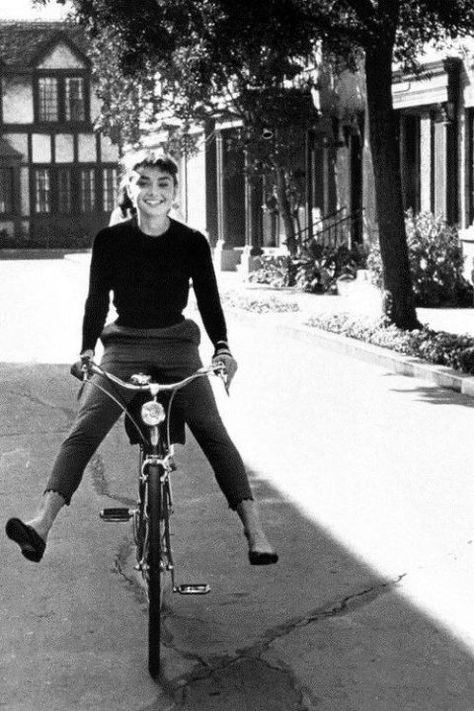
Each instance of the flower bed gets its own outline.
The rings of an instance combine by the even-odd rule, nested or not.
[[[306,323],[307,325],[383,347],[405,355],[413,356],[433,364],[446,366],[467,374],[474,374],[474,338],[468,335],[459,335],[441,331],[435,331],[426,327],[419,330],[409,331],[404,331],[389,323],[383,318],[356,317],[348,313],[328,314],[323,314],[311,317]]]
[[[235,292],[225,292],[221,294],[221,300],[225,308],[237,308],[257,313],[282,313],[297,312],[301,309],[298,304],[294,302],[282,300],[274,296],[265,297],[249,296]]]

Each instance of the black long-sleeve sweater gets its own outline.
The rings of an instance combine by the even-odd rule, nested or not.
[[[206,330],[213,344],[227,339],[225,320],[220,301],[209,245],[204,235],[174,220],[170,220],[170,227],[164,234],[154,237],[141,232],[134,218],[100,231],[94,241],[90,273],[89,293],[86,301],[83,328],[82,352],[89,349],[94,350],[107,316],[111,291],[113,291],[113,302],[118,315],[117,324],[133,328],[161,328],[177,324],[184,319],[182,312],[187,305],[190,279],[193,284],[199,310]]]

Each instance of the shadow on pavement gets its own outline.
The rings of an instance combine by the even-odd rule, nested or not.
[[[474,399],[456,391],[446,388],[439,387],[434,384],[432,385],[416,385],[415,387],[399,388],[390,388],[390,392],[410,395],[414,393],[419,395],[419,401],[425,402],[436,405],[443,405],[460,406],[471,409],[474,408]],[[386,373],[387,377],[394,374]]]
[[[414,710],[472,711],[473,680],[471,652],[399,593],[397,579],[385,580],[352,556],[324,530],[312,523],[262,478],[252,475],[254,491],[261,503],[267,528],[280,553],[280,564],[267,569],[253,570],[246,562],[239,528],[230,517],[223,517],[221,497],[207,475],[207,479],[199,476],[194,486],[181,477],[175,481],[178,524],[175,545],[185,567],[197,576],[206,576],[214,592],[205,599],[172,599],[167,622],[168,642],[174,649],[200,660],[177,695],[185,709],[196,711],[247,708],[255,710],[325,709],[333,711]],[[201,455],[192,446],[183,457],[186,472]]]
[[[280,554],[279,565],[260,569],[249,566],[239,522],[225,504],[206,462],[191,437],[177,458],[181,467],[173,478],[176,513],[173,538],[179,582],[210,582],[212,593],[204,597],[174,597],[168,603],[165,627],[165,672],[167,695],[152,683],[146,672],[146,609],[126,568],[123,551],[129,550],[130,529],[101,525],[96,511],[117,499],[134,496],[133,460],[120,425],[109,436],[98,454],[102,463],[101,490],[89,470],[72,506],[57,522],[43,564],[32,568],[3,535],[0,545],[2,560],[2,659],[5,670],[1,706],[9,711],[58,711],[100,708],[106,711],[150,711],[182,708],[191,711],[296,711],[306,709],[321,711],[471,711],[474,694],[473,659],[468,649],[400,594],[398,577],[387,581],[352,555],[324,529],[307,518],[256,472],[252,474],[253,487],[261,505],[266,527]],[[0,402],[1,429],[1,474],[4,516],[24,513],[43,482],[52,456],[70,423],[75,394],[60,365],[38,369],[30,365],[0,365],[1,376],[6,386]],[[25,440],[26,427],[32,434]]]

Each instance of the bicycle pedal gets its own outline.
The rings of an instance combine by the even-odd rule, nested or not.
[[[210,586],[207,584],[183,584],[175,587],[173,591],[185,595],[199,595],[206,594],[210,592]]]
[[[133,511],[127,508],[104,508],[100,513],[100,518],[107,522],[128,522],[133,515]]]

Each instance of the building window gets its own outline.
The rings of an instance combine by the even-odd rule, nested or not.
[[[13,168],[9,167],[0,168],[0,214],[8,214],[13,212]]]
[[[93,212],[95,209],[95,171],[92,169],[82,169],[80,172],[80,206],[81,212],[86,213]]]
[[[59,115],[58,86],[58,80],[53,77],[43,77],[39,79],[38,86],[38,117],[40,121],[51,122],[58,121]]]
[[[85,77],[79,76],[59,76],[40,76],[37,83],[36,108],[36,117],[39,122],[47,122],[78,123],[89,120],[88,90]]]
[[[71,212],[71,168],[59,168],[57,174],[57,185],[58,207],[58,212],[60,213],[67,214]]]
[[[65,80],[65,120],[70,122],[85,121],[85,98],[84,79],[80,77],[67,77]]]
[[[117,179],[118,173],[116,168],[105,168],[103,171],[103,210],[107,212],[113,210],[116,205],[117,185]]]
[[[50,170],[47,168],[44,168],[35,170],[35,211],[38,213],[51,213],[51,191]]]

